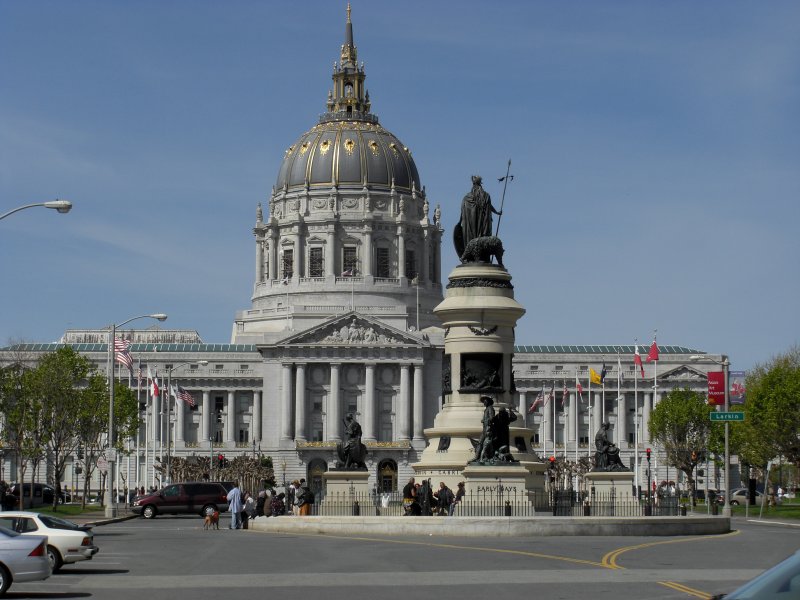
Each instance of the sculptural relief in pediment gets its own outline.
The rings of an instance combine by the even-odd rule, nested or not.
[[[339,321],[329,324],[298,338],[293,341],[297,343],[310,343],[340,345],[377,345],[415,343],[400,337],[387,329],[382,328],[372,323],[353,318],[348,321]]]

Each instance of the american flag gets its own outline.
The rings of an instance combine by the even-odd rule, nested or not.
[[[563,388],[561,404],[563,408],[569,396],[569,391],[567,387],[565,380],[563,383]]]
[[[552,383],[551,389],[546,399],[545,405],[546,403],[546,405],[550,402],[555,400],[554,388],[555,382]]]
[[[132,356],[129,350],[130,342],[126,340],[115,337],[114,340],[114,348],[116,361],[127,366],[129,370],[132,370],[133,360]]]
[[[175,398],[186,402],[189,406],[194,407],[196,404],[194,399],[192,395],[185,389],[178,385],[179,386],[173,386],[172,394]]]
[[[533,413],[536,409],[538,405],[544,403],[544,388],[543,388],[530,406],[528,410],[529,413]]]

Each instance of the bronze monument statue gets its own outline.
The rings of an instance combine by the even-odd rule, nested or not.
[[[484,251],[483,246],[487,245],[489,241],[478,244],[480,248],[476,247],[476,243],[470,244],[474,240],[481,238],[492,238],[492,214],[502,215],[502,211],[497,211],[492,204],[490,196],[482,187],[482,178],[475,174],[472,178],[472,190],[462,199],[461,210],[461,218],[454,231],[454,242],[456,251],[462,262],[473,262],[479,259],[485,262],[487,251],[490,257],[493,253],[498,258],[498,262],[502,265],[502,246],[497,238]],[[470,252],[465,257],[465,251],[469,248]]]
[[[616,444],[609,442],[608,437],[608,431],[610,424],[606,422],[602,424],[595,437],[595,444],[596,448],[595,457],[595,464],[592,470],[594,472],[630,471],[622,462],[619,455],[619,450]]]
[[[338,468],[344,470],[362,470],[366,469],[365,459],[367,451],[366,447],[361,441],[362,433],[362,429],[360,425],[355,419],[352,413],[348,413],[344,419],[345,433],[344,443],[337,444],[337,452],[339,460]]]
[[[493,406],[494,402],[490,396],[482,396],[481,401],[485,407],[482,420],[483,427],[481,436],[475,447],[475,456],[471,463],[484,464],[495,464],[516,462],[511,454],[509,441],[510,437],[509,430],[510,423],[517,421],[517,416],[512,409],[501,408],[496,414]]]

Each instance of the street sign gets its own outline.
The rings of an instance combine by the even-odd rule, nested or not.
[[[722,421],[726,422],[745,421],[745,412],[717,412],[715,411],[710,413],[710,421]]]

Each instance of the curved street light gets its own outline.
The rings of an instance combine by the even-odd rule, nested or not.
[[[109,413],[108,436],[108,469],[106,486],[107,498],[105,512],[106,518],[113,518],[117,516],[117,506],[118,499],[116,494],[114,494],[113,477],[115,457],[113,441],[114,437],[114,403],[115,399],[114,378],[114,344],[116,329],[138,319],[147,318],[163,321],[167,319],[167,315],[163,313],[155,313],[136,316],[128,319],[118,324],[112,324],[109,329],[107,367],[109,390]]]
[[[171,471],[171,410],[172,402],[170,398],[172,393],[171,382],[171,375],[173,370],[188,365],[198,365],[203,366],[208,365],[208,360],[199,360],[195,361],[189,361],[170,366],[167,370],[167,401],[168,405],[167,420],[167,438],[166,442],[167,448],[167,459],[165,477],[165,483],[171,483],[170,473]]]
[[[71,202],[64,200],[56,200],[40,203],[34,203],[18,207],[1,215],[0,216],[0,220],[22,210],[34,207],[39,207],[39,206],[53,209],[62,214],[67,213],[71,210],[72,206]]]
[[[730,492],[730,464],[729,441],[729,423],[726,419],[724,424],[724,497],[723,516],[731,517]],[[692,355],[688,358],[692,361],[706,361],[723,366],[724,398],[724,411],[729,412],[729,369],[730,363],[727,355],[721,355],[721,361],[707,355]]]

